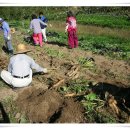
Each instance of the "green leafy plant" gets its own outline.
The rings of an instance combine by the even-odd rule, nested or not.
[[[95,101],[96,98],[97,100],[97,95],[93,93],[91,93],[89,94],[84,96],[84,100],[82,102],[86,110],[87,110],[86,113],[90,113],[90,112],[94,111],[94,109],[97,105],[97,103],[93,101]]]
[[[60,87],[58,91],[62,94],[68,93],[70,90],[70,88],[66,86],[62,86],[64,87]]]
[[[90,90],[88,83],[90,83],[86,80],[82,78],[80,78],[78,79],[69,81],[67,84],[67,86],[60,87],[59,92],[63,94],[70,93],[80,94],[88,90],[89,92],[89,88]]]
[[[78,22],[79,23],[93,25],[95,25],[104,27],[119,28],[130,28],[130,24],[128,20],[127,21],[126,17],[120,16],[116,16],[116,17],[109,14],[110,15],[105,14],[101,15],[103,14],[94,13],[96,14],[89,14],[81,13],[83,14],[80,14],[77,16]]]
[[[94,101],[97,97],[97,95],[93,93],[91,93],[83,97],[89,101]]]
[[[85,58],[79,57],[81,58],[78,58],[79,65],[80,63],[82,67],[90,69],[93,69],[94,67],[95,66],[93,61],[90,61]]]
[[[62,51],[58,50],[60,51],[54,49],[48,48],[50,47],[45,47],[44,49],[45,53],[46,53],[50,56],[54,57],[61,58],[65,57],[65,55]]]

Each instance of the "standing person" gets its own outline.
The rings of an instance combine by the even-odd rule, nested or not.
[[[76,32],[77,34],[77,30],[76,19],[71,11],[68,11],[67,14],[66,25],[65,32],[68,32],[68,40],[69,48],[72,49],[78,47],[78,40]]]
[[[7,50],[10,55],[13,55],[13,48],[11,40],[11,33],[10,28],[8,23],[1,18],[0,19],[0,25],[1,25],[0,29],[3,30],[4,34],[5,45]]]
[[[39,19],[38,19],[36,15],[33,14],[32,16],[32,20],[30,24],[30,29],[33,29],[33,37],[34,43],[35,45],[39,45],[40,44],[41,48],[43,46],[42,37],[42,32],[40,24],[44,25],[48,25],[47,24],[43,22]]]
[[[24,44],[19,44],[17,47],[17,51],[14,55],[14,56],[11,57],[10,60],[8,67],[8,71],[4,70],[1,70],[0,73],[1,78],[8,84],[12,86],[13,88],[18,87],[16,88],[24,87],[28,86],[32,81],[32,69],[34,69],[38,72],[40,72],[47,73],[47,69],[45,68],[40,67],[38,64],[36,64],[34,60],[26,54],[26,53],[30,51]]]
[[[44,39],[44,42],[47,42],[46,34],[46,30],[47,26],[46,25],[42,25],[41,23],[42,34]],[[45,23],[49,22],[48,21],[48,20],[44,15],[43,17],[43,13],[41,12],[39,13],[39,17],[37,17]]]

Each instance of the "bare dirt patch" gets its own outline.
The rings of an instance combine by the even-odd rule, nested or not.
[[[85,122],[84,115],[83,114],[84,110],[83,109],[79,103],[70,98],[71,99],[66,99],[64,103],[64,106],[61,112],[61,116],[59,118],[56,122],[59,123],[81,123]]]
[[[53,45],[53,43],[49,44],[46,44],[45,47],[52,48],[59,51],[59,50],[66,54],[67,56],[63,58],[54,57],[50,56],[41,49],[43,48],[38,48],[38,50],[33,46],[29,47],[34,51],[29,54],[36,60],[36,62],[43,66],[49,69],[49,73],[44,75],[38,74],[34,74],[32,83],[29,87],[20,89],[13,92],[11,88],[8,88],[12,91],[8,91],[8,89],[4,89],[0,92],[5,96],[1,96],[5,98],[8,96],[4,93],[9,93],[12,95],[18,95],[16,100],[16,104],[20,111],[25,114],[30,122],[37,123],[77,123],[90,122],[85,120],[84,114],[84,110],[81,106],[80,101],[76,101],[75,98],[71,97],[67,98],[60,94],[57,90],[61,87],[67,85],[72,79],[73,81],[76,74],[79,75],[75,79],[83,79],[87,80],[91,83],[90,86],[93,92],[99,94],[104,101],[105,93],[108,92],[115,97],[115,99],[117,102],[117,106],[121,112],[117,117],[116,113],[115,116],[119,122],[123,122],[124,120],[128,120],[129,116],[129,110],[130,106],[129,102],[130,74],[130,66],[126,62],[117,60],[112,60],[102,56],[93,54],[90,52],[86,52],[79,49],[69,50],[65,47],[61,47],[57,45]],[[94,70],[87,68],[83,68],[81,64],[76,60],[80,57],[86,58],[89,57],[94,59],[93,63],[95,64]],[[2,56],[0,59],[0,68],[7,68],[8,58]],[[110,107],[106,107],[109,109],[102,109],[104,113],[112,113]],[[122,116],[125,111],[125,117]],[[118,120],[121,118],[123,121]],[[60,83],[60,81],[64,81]],[[121,102],[124,101],[126,102]]]
[[[50,117],[56,112],[57,112],[59,108],[62,104],[63,100],[62,102],[62,97],[60,97],[60,96],[57,92],[51,91],[46,91],[46,92],[42,89],[36,89],[38,90],[33,89],[29,89],[31,88],[27,89],[21,93],[20,93],[19,97],[16,102],[18,106],[22,109],[23,112],[24,110],[30,122],[42,122],[46,123],[44,122],[49,122]]]
[[[73,100],[64,100],[64,98],[57,92],[53,90],[44,91],[43,89],[37,89],[37,90],[33,88],[29,88],[19,94],[19,98],[16,101],[16,103],[21,110],[24,111],[28,118],[30,122],[45,123],[52,123],[56,122],[61,123],[67,123],[65,122],[71,123],[73,122],[78,123],[83,122],[83,116],[82,112],[83,110],[79,104],[74,102]]]
[[[8,64],[9,60],[8,62],[8,57],[6,55],[2,54],[0,56],[0,68],[3,69],[7,69]]]

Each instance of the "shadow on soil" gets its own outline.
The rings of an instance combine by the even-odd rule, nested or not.
[[[2,49],[4,52],[8,54],[8,51],[6,47],[4,46],[3,45]]]
[[[57,45],[61,47],[67,47],[67,45],[61,42],[57,42],[51,41],[46,43],[49,43],[47,44]]]
[[[0,123],[10,123],[9,117],[8,116],[4,109],[4,108],[1,102],[0,103],[0,114],[2,115],[2,119],[0,119]]]
[[[120,86],[120,87],[118,86],[106,83],[99,82],[97,85],[93,86],[92,87],[94,92],[102,96],[101,97],[103,100],[105,97],[106,92],[114,96],[114,97],[117,101],[118,104],[117,104],[121,110],[125,112],[129,115],[130,115],[130,88],[125,88]],[[122,103],[123,102],[125,103]]]

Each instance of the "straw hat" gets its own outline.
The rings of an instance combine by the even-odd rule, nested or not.
[[[30,52],[31,50],[28,49],[27,46],[23,45],[25,44],[20,43],[20,45],[19,43],[16,49],[16,53],[14,54],[18,54]]]

